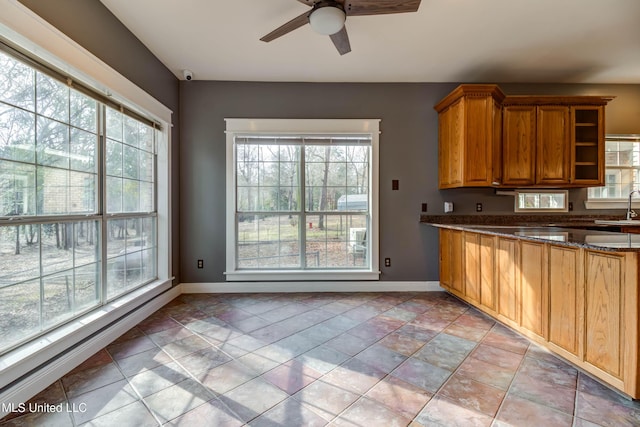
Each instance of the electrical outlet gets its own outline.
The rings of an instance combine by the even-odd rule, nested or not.
[[[454,208],[453,206],[453,202],[444,202],[444,212],[447,213],[453,212]]]
[[[385,258],[384,261],[385,267],[389,267],[391,266],[391,262],[390,258]]]
[[[476,203],[476,212],[482,212],[483,208],[483,207],[482,203]]]
[[[427,203],[422,203],[421,208],[422,212],[427,212]]]
[[[203,267],[203,260],[197,260],[197,267],[198,269],[202,269]]]

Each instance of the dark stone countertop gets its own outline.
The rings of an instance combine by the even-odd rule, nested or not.
[[[625,233],[553,226],[525,226],[503,225],[461,224],[441,224],[431,223],[434,227],[454,229],[492,235],[556,244],[563,246],[586,248],[597,250],[615,252],[640,252],[640,234]]]

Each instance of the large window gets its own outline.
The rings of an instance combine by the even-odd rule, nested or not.
[[[246,121],[237,119],[231,123],[227,120],[230,164],[230,221],[228,234],[233,244],[229,246],[227,275],[229,279],[253,277],[270,278],[291,278],[293,274],[310,273],[320,277],[323,273],[339,271],[349,278],[349,273],[373,272],[377,265],[374,257],[377,252],[377,184],[376,180],[377,122],[375,131],[362,132],[362,122],[347,133],[337,121],[310,121],[270,120],[268,124],[278,124],[280,131],[262,121],[251,122],[265,125],[263,130],[243,126]]]
[[[155,205],[156,177],[156,129],[149,123],[112,108],[16,55],[0,50],[0,354],[156,278],[156,209]]]
[[[605,146],[605,186],[588,189],[588,199],[587,206],[599,208],[610,207],[626,207],[627,199],[631,191],[640,189],[640,135],[607,135]]]

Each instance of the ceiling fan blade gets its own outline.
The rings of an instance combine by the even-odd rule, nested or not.
[[[305,4],[309,6],[313,6],[318,0],[298,0],[298,2]]]
[[[308,11],[291,20],[261,38],[260,40],[265,42],[269,42],[286,34],[292,31],[301,27],[309,22],[309,16],[311,11]]]
[[[339,53],[343,55],[350,52],[351,50],[349,39],[347,32],[346,27],[343,27],[340,31],[330,36],[331,39]]]
[[[381,14],[392,14],[397,13],[416,12],[420,6],[421,0],[351,0],[345,1],[344,8],[345,12],[349,16],[378,15]]]

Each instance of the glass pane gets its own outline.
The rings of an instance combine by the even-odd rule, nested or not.
[[[259,185],[258,173],[259,169],[257,162],[242,161],[237,163],[237,185],[241,186],[252,185]]]
[[[71,171],[69,174],[69,211],[72,213],[93,213],[97,211],[96,205],[96,187],[97,175]]]
[[[35,71],[23,63],[9,56],[0,51],[0,100],[30,111],[35,111]]]
[[[297,186],[299,181],[298,168],[298,163],[288,162],[280,163],[280,185],[285,186]]]
[[[123,182],[122,178],[111,177],[107,177],[107,213],[117,213],[122,212],[123,208],[122,198],[123,186]]]
[[[16,226],[4,226],[0,227],[0,287],[10,285],[27,280],[36,278],[40,276],[40,252],[39,237],[40,225],[18,225]]]
[[[121,142],[123,141],[123,114],[109,107],[106,107],[106,136],[110,139]]]
[[[154,187],[153,183],[140,182],[140,205],[139,212],[150,212],[154,211]]]
[[[347,185],[354,187],[358,189],[357,193],[367,193],[369,180],[369,172],[368,163],[349,163],[347,166]]]
[[[57,80],[38,72],[36,73],[37,89],[37,113],[44,116],[66,123],[69,123],[69,90],[68,86]]]
[[[70,152],[70,168],[74,170],[89,172],[96,172],[96,149],[98,140],[97,135],[77,129],[73,128],[71,129]]]
[[[305,223],[306,227],[306,267],[311,268],[360,268],[368,266],[367,219],[366,215],[307,215]]]
[[[300,267],[299,250],[299,216],[287,215],[239,215],[237,236],[238,252],[238,268],[246,269],[263,268],[283,268]]]
[[[139,147],[139,122],[127,116],[124,116],[124,141],[125,143],[134,147]]]
[[[74,311],[73,306],[74,303],[73,298],[74,294],[73,283],[73,270],[68,270],[54,275],[43,277],[43,291],[44,295],[43,304],[43,327],[47,328],[59,323],[71,317]]]
[[[139,147],[143,150],[147,151],[147,152],[155,154],[154,143],[154,136],[155,130],[151,127],[147,125],[140,123],[139,132]]]
[[[135,219],[125,219],[111,220],[107,223],[109,231],[107,245],[108,257],[107,266],[108,277],[107,286],[107,292],[110,298],[146,282],[151,278],[155,277],[155,232],[155,220],[151,218],[137,218]]]
[[[31,163],[35,163],[35,114],[31,113],[12,107],[0,104],[0,158]]]
[[[156,265],[155,258],[156,260],[155,252],[155,248],[150,249],[143,250],[141,255],[142,263],[141,282],[145,283],[156,278],[157,277],[156,270]]]
[[[74,238],[74,266],[77,267],[87,264],[94,264],[100,260],[100,228],[99,230],[100,224],[98,221],[84,221],[75,223],[73,228]]]
[[[98,305],[101,293],[100,280],[101,275],[100,270],[100,263],[95,263],[74,269],[74,298],[75,308],[74,312],[77,314],[91,307]]]
[[[154,182],[154,155],[143,151],[140,154],[140,166],[139,179],[143,181]]]
[[[97,121],[97,102],[91,98],[75,90],[71,89],[70,92],[70,124],[83,130],[95,133],[97,129],[96,125]]]
[[[141,182],[127,179],[123,179],[123,212],[140,212],[140,183]]]
[[[297,187],[279,187],[279,197],[278,201],[279,203],[278,210],[283,211],[295,211],[299,209],[299,196]]]
[[[139,158],[139,150],[124,144],[123,151],[123,175],[125,178],[138,179],[140,163]]]
[[[31,215],[35,215],[36,185],[36,167],[34,166],[5,161],[0,160],[0,216]]]
[[[279,146],[275,144],[271,145],[261,145],[258,147],[259,157],[260,162],[277,162],[279,159]]]
[[[39,164],[69,169],[69,129],[67,125],[48,119],[42,117],[38,117],[37,122],[37,161]]]
[[[40,282],[39,279],[10,286],[0,287],[0,313],[5,314],[0,317],[0,349],[5,349],[26,340],[40,331]]]
[[[107,139],[106,146],[106,169],[107,175],[114,176],[122,176],[122,164],[123,156],[122,152],[123,144],[113,141]]]
[[[38,179],[37,197],[38,203],[37,210],[38,214],[63,214],[69,212],[68,204],[69,182],[69,171],[65,170],[50,168],[38,167],[37,173]]]
[[[50,274],[58,271],[67,270],[73,268],[73,223],[54,223],[52,224],[42,224],[42,268],[43,274]]]
[[[259,165],[259,184],[262,186],[269,186],[278,185],[279,181],[279,164],[276,162],[260,162]]]

